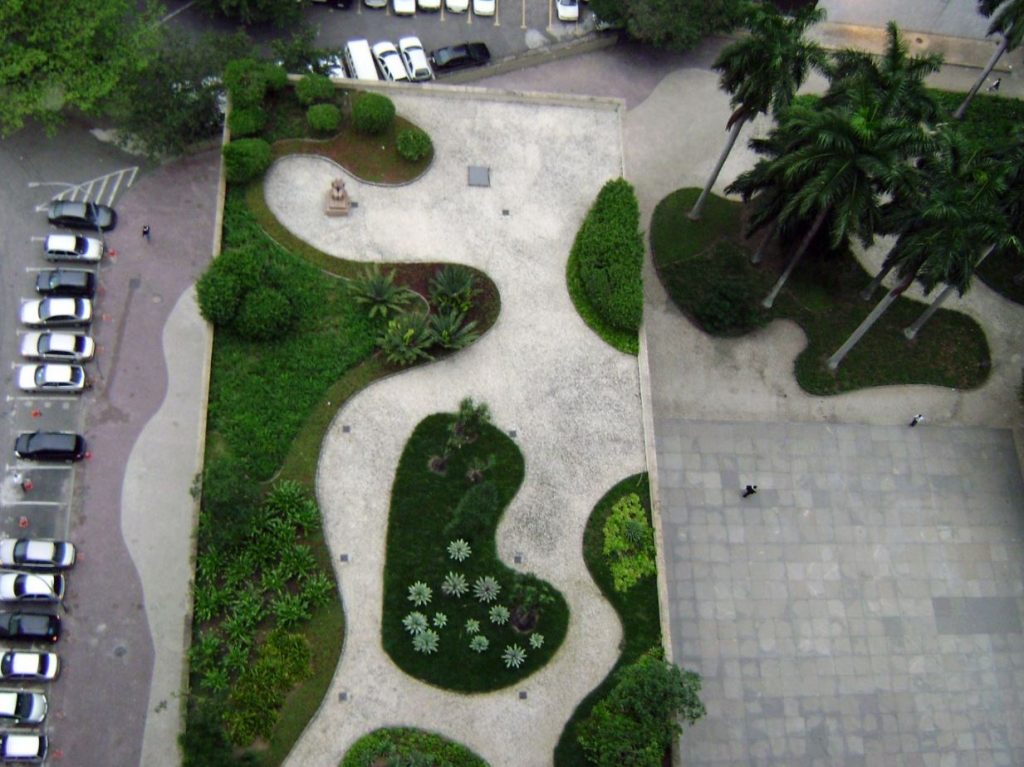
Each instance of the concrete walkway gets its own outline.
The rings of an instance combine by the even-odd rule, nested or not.
[[[296,156],[276,163],[265,185],[269,207],[288,228],[326,251],[358,259],[444,260],[477,265],[495,280],[502,296],[502,312],[496,325],[479,343],[451,358],[384,380],[359,393],[340,411],[324,442],[316,486],[346,610],[346,647],[325,702],[286,762],[290,765],[334,767],[355,740],[378,726],[409,725],[437,731],[469,746],[496,767],[547,765],[564,724],[578,702],[602,679],[617,658],[622,628],[586,572],[580,545],[585,522],[596,501],[617,481],[644,468],[636,359],[613,351],[582,323],[567,297],[564,274],[567,255],[581,218],[605,181],[621,174],[620,115],[616,103],[570,100],[560,105],[549,99],[510,101],[464,91],[442,97],[421,90],[394,95],[398,111],[429,131],[437,143],[436,161],[423,179],[395,190],[346,181],[357,208],[350,219],[324,219],[321,199],[339,169],[323,159]],[[431,412],[453,411],[464,395],[489,404],[496,425],[514,432],[527,464],[525,483],[505,514],[496,539],[503,561],[548,580],[565,595],[573,615],[567,638],[552,662],[521,684],[491,694],[469,696],[447,693],[413,680],[394,666],[381,647],[381,583],[390,489],[401,450],[416,424]],[[467,187],[469,164],[491,167],[491,188]],[[511,564],[518,551],[523,565]]]

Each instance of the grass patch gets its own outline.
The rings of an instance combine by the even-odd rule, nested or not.
[[[513,583],[517,573],[499,561],[493,534],[504,510],[522,483],[524,471],[523,457],[515,443],[496,427],[485,425],[477,439],[451,455],[443,476],[427,467],[431,457],[441,453],[455,416],[437,413],[425,419],[415,429],[402,453],[392,491],[384,575],[383,646],[395,663],[409,675],[436,686],[462,692],[484,692],[512,685],[542,667],[555,653],[564,639],[569,619],[568,607],[560,593],[530,575],[529,583],[547,591],[554,600],[543,607],[534,632],[519,632],[509,623],[499,627],[488,619],[488,608],[498,604],[514,611]],[[438,651],[429,655],[414,651],[411,637],[401,622],[408,613],[418,610],[431,619],[437,611],[447,615],[447,625],[437,630],[440,644]],[[469,491],[478,492],[489,483],[494,490],[495,504],[479,508],[453,531],[445,531],[455,509]],[[473,596],[472,585],[481,576],[492,576],[501,584],[501,594],[488,606]],[[441,583],[448,572],[463,573],[470,587],[470,592],[460,598],[442,594]],[[431,603],[417,608],[408,598],[408,588],[417,581],[425,582],[433,591]],[[518,645],[527,652],[525,663],[518,669],[506,669],[501,656],[507,645]],[[456,538],[468,539],[473,552],[463,563],[450,559],[445,547]],[[478,620],[481,634],[489,640],[489,649],[478,654],[468,647],[473,634],[465,628],[468,619]],[[494,457],[478,485],[470,482],[466,474],[476,461],[487,461]],[[531,647],[530,638],[537,633],[545,638],[541,648]]]
[[[583,540],[583,555],[592,578],[616,611],[623,627],[623,639],[620,657],[603,681],[580,702],[567,722],[554,752],[554,764],[558,767],[586,767],[590,765],[577,741],[577,728],[590,714],[593,708],[614,686],[614,675],[621,668],[636,662],[653,647],[660,647],[662,643],[656,578],[651,577],[644,579],[626,593],[614,591],[612,575],[603,552],[603,529],[615,503],[625,495],[636,493],[640,498],[650,523],[651,517],[648,475],[643,473],[631,476],[619,482],[604,495],[595,507],[586,525]]]
[[[715,335],[737,335],[774,318],[789,318],[799,323],[808,337],[808,346],[796,359],[795,374],[801,387],[812,394],[827,395],[876,386],[899,384],[927,384],[960,389],[974,389],[986,381],[990,367],[989,349],[982,328],[966,314],[941,309],[912,343],[901,332],[926,308],[924,304],[905,298],[898,299],[833,374],[825,365],[826,358],[840,346],[882,296],[879,290],[872,302],[863,302],[858,295],[871,279],[851,256],[827,260],[810,251],[780,294],[772,310],[762,311],[758,304],[776,278],[774,259],[759,267],[749,264],[746,245],[740,238],[742,205],[712,195],[702,221],[692,223],[685,214],[701,190],[682,188],[660,201],[651,222],[651,245],[658,274],[673,301],[704,330]],[[717,281],[727,280],[735,286],[728,308],[711,314],[743,319],[722,330],[706,322],[704,297],[714,292]]]
[[[341,763],[341,767],[380,767],[385,764],[420,765],[444,765],[448,767],[487,767],[487,763],[468,748],[436,734],[410,728],[382,728],[360,738],[347,752]],[[413,761],[418,757],[422,758],[418,761]],[[403,761],[387,761],[398,759]]]

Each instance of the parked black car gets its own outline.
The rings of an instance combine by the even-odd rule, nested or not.
[[[14,611],[0,611],[0,639],[11,640],[56,642],[60,638],[61,628],[61,621],[59,616],[46,613]]]
[[[491,55],[487,45],[481,42],[442,47],[431,52],[430,59],[434,69],[442,72],[455,70],[463,68],[484,65],[490,62]]]
[[[110,207],[94,203],[58,200],[51,203],[49,208],[48,219],[51,224],[66,227],[106,230],[113,229],[116,225],[116,212]]]
[[[37,275],[36,286],[37,293],[44,295],[84,297],[92,298],[96,291],[96,276],[91,272],[83,270],[58,268],[51,270],[43,270]]]
[[[44,461],[76,461],[83,458],[86,451],[86,442],[82,436],[71,432],[37,431],[30,433],[23,433],[17,437],[14,448],[16,456],[21,459]]]

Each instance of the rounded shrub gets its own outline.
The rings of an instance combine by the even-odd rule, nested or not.
[[[261,139],[249,138],[231,142],[223,148],[227,181],[235,183],[243,183],[258,177],[269,167],[272,157],[271,144]]]
[[[306,118],[309,125],[315,132],[326,133],[336,131],[341,121],[341,112],[339,108],[332,104],[317,104],[312,106],[307,110]]]
[[[282,66],[271,63],[266,63],[263,69],[263,73],[267,89],[271,91],[281,91],[288,83],[288,75],[286,69]]]
[[[237,311],[241,296],[241,288],[235,275],[226,270],[211,267],[201,276],[196,285],[198,302],[201,314],[206,320],[216,326],[221,326],[231,322]]]
[[[254,107],[232,109],[228,122],[232,137],[239,138],[252,135],[257,133],[266,125],[267,115],[262,109]]]
[[[297,313],[290,298],[280,289],[265,286],[256,288],[244,296],[235,318],[234,329],[241,336],[255,340],[270,340],[284,335],[291,330],[297,319]]]
[[[320,102],[330,101],[335,93],[335,89],[329,78],[325,75],[311,73],[304,76],[296,85],[296,97],[301,104],[308,106]]]
[[[428,134],[422,130],[417,128],[403,130],[398,134],[396,142],[399,155],[404,159],[411,162],[415,162],[429,155],[432,151],[432,142]]]
[[[353,122],[356,130],[363,134],[372,135],[380,134],[388,130],[394,121],[395,109],[393,102],[388,97],[375,93],[365,93],[356,100],[353,109]]]

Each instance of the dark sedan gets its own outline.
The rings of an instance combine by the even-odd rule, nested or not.
[[[93,298],[96,291],[96,284],[95,275],[89,271],[59,268],[50,270],[43,270],[37,275],[36,284],[37,293],[45,295]]]
[[[46,613],[14,611],[0,611],[0,639],[12,640],[57,642],[61,632],[61,622],[58,616]]]
[[[488,64],[491,59],[491,54],[485,43],[477,42],[444,47],[431,52],[430,59],[434,69],[443,72]]]
[[[70,432],[36,431],[36,432],[20,434],[16,440],[14,449],[16,457],[26,460],[49,461],[76,461],[85,457],[86,445],[84,438],[80,435]]]
[[[117,218],[114,210],[107,206],[89,202],[67,201],[59,200],[51,203],[49,208],[48,219],[51,224],[66,227],[105,230],[109,230],[115,227]]]

